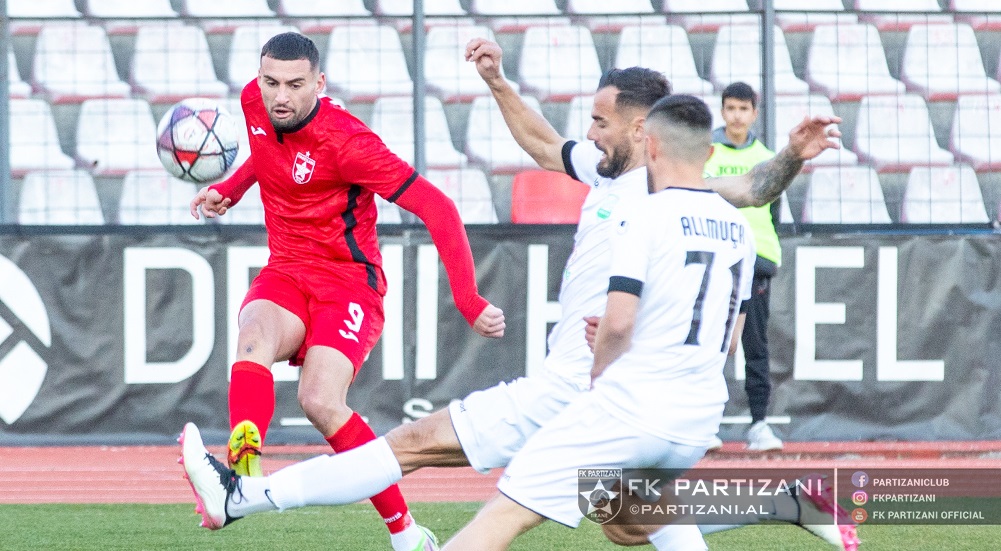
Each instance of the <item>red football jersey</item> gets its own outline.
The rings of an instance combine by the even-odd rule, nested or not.
[[[338,264],[337,269],[349,270],[348,277],[359,278],[381,294],[386,292],[376,231],[377,208],[374,201],[374,192],[387,199],[395,200],[417,177],[415,169],[388,150],[383,141],[361,121],[325,97],[319,100],[313,111],[291,132],[276,133],[269,119],[257,80],[244,87],[241,99],[249,134],[253,169],[260,186],[272,262],[292,261],[314,263],[328,261]]]

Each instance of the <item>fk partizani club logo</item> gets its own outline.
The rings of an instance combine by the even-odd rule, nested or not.
[[[301,152],[297,153],[296,159],[293,165],[292,174],[294,181],[298,184],[304,184],[309,182],[313,173],[316,161],[310,158],[310,154],[307,150],[305,154]]]
[[[621,485],[622,469],[587,468],[578,470],[578,505],[585,517],[594,522],[601,524],[611,521],[620,511],[622,503],[621,495]]]
[[[47,364],[35,349],[51,347],[51,331],[46,309],[38,292],[26,274],[7,258],[0,256],[0,310],[0,418],[8,425],[17,421],[35,399],[41,387],[47,371]]]

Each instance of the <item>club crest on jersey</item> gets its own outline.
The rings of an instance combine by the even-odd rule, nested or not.
[[[295,161],[292,168],[292,174],[294,181],[298,184],[305,184],[309,182],[313,173],[315,166],[315,160],[310,158],[310,154],[307,150],[306,154],[301,152],[297,153]]]

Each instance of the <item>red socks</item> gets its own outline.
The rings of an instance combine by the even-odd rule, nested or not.
[[[263,444],[267,430],[275,411],[275,395],[273,375],[269,369],[259,364],[248,361],[237,361],[232,368],[232,374],[229,390],[229,401],[230,425],[231,429],[237,424],[245,420],[253,421],[260,432]]]
[[[372,498],[371,502],[383,518],[391,534],[395,534],[403,531],[413,522],[405,501],[397,485],[395,484]],[[336,453],[340,453],[357,447],[376,439],[376,435],[357,413],[354,413],[348,421],[333,435],[326,439]]]

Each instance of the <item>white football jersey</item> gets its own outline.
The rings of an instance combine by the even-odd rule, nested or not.
[[[601,405],[613,415],[650,434],[684,444],[704,446],[717,431],[728,395],[723,370],[740,303],[750,298],[755,256],[752,233],[744,215],[713,191],[669,188],[623,206],[614,220],[615,229],[611,238],[611,261],[608,291],[625,291],[641,297],[630,348],[595,381],[595,390],[602,398]]]
[[[646,167],[642,166],[612,179],[599,176],[596,169],[602,154],[590,140],[570,145],[569,156],[564,149],[564,162],[568,173],[591,188],[582,207],[582,213],[574,239],[574,248],[565,266],[559,297],[562,312],[560,321],[554,326],[548,338],[549,351],[544,364],[547,369],[584,388],[589,386],[593,356],[584,338],[585,316],[602,316],[605,308],[609,273],[610,240],[613,214],[618,214],[622,203],[648,195]]]

